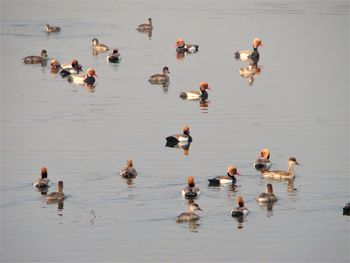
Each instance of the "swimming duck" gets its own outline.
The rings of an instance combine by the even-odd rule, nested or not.
[[[274,195],[273,190],[272,184],[268,183],[266,187],[266,193],[260,193],[256,198],[257,201],[260,202],[265,203],[276,202],[278,200],[276,196]]]
[[[47,60],[48,59],[47,52],[46,50],[42,50],[40,56],[28,56],[24,58],[23,59],[25,64],[32,64],[45,63]]]
[[[134,167],[133,166],[133,161],[130,159],[128,159],[126,163],[126,166],[121,169],[120,171],[120,175],[125,178],[135,178],[137,175],[137,173]]]
[[[199,46],[194,44],[185,44],[185,41],[181,38],[180,38],[176,40],[176,45],[175,43],[176,50],[177,52],[182,53],[186,52],[189,53],[194,53],[198,51],[199,50]]]
[[[199,188],[195,186],[194,178],[193,176],[189,176],[187,180],[187,184],[189,184],[183,188],[182,192],[182,196],[188,198],[196,197],[200,195],[200,190]]]
[[[350,202],[346,204],[345,204],[343,208],[343,215],[345,215],[350,216]]]
[[[265,148],[260,151],[260,154],[256,160],[253,164],[254,168],[258,170],[268,170],[271,166],[272,164],[270,160],[269,161],[270,156],[270,152],[269,149]]]
[[[48,25],[50,24],[45,24],[45,31],[49,33],[54,32],[59,32],[61,30],[60,27],[52,26]]]
[[[51,181],[47,178],[48,176],[47,172],[47,168],[42,166],[40,170],[41,176],[40,178],[36,178],[33,184],[33,186],[39,189],[47,189],[50,185],[51,187]]]
[[[169,82],[169,75],[167,74],[170,74],[169,70],[167,66],[164,66],[163,69],[163,74],[155,74],[151,76],[150,75],[149,81],[150,83],[155,84],[163,84]]]
[[[288,161],[288,170],[286,171],[277,170],[273,171],[261,171],[261,175],[264,177],[283,178],[294,178],[295,176],[294,165],[299,165],[299,164],[296,159],[297,158],[291,157]]]
[[[211,90],[210,89],[207,82],[201,82],[199,88],[200,86],[200,90],[199,91],[195,91],[181,92],[180,94],[180,98],[184,99],[193,100],[199,100],[199,99],[203,100],[207,100],[208,98],[208,94],[207,90]]]
[[[180,214],[177,218],[177,222],[179,223],[182,222],[195,221],[199,219],[200,217],[199,215],[194,212],[198,210],[202,211],[202,209],[197,204],[193,202],[189,202],[188,207],[188,212],[184,212]]]
[[[227,175],[223,176],[218,176],[212,179],[208,179],[210,187],[211,186],[218,186],[221,184],[234,184],[236,183],[236,179],[235,175],[240,175],[240,173],[238,172],[236,167],[232,165],[229,165],[227,169]]]
[[[149,31],[153,30],[152,19],[153,18],[148,18],[148,23],[144,23],[139,25],[136,29],[141,32]]]
[[[51,71],[51,73],[58,73],[59,69],[61,69],[61,65],[60,64],[57,60],[54,59],[50,61]]]
[[[112,63],[116,63],[120,61],[121,58],[119,53],[118,50],[119,49],[113,49],[113,50],[112,54],[111,54],[107,56],[107,60]]]
[[[79,63],[78,60],[74,59],[73,59],[71,63],[72,64],[65,64],[61,65],[62,69],[60,73],[61,76],[64,77],[65,77],[72,74],[78,74],[82,71],[82,67]]]
[[[48,202],[57,201],[63,201],[66,197],[64,193],[63,192],[63,181],[59,181],[58,184],[58,188],[57,192],[52,192],[49,194],[48,194],[46,198]]]
[[[239,195],[238,197],[237,195],[237,201],[238,207],[237,207],[230,212],[231,216],[234,217],[238,217],[246,215],[248,215],[249,211],[244,205],[243,197]]]
[[[95,83],[95,77],[97,77],[93,68],[89,68],[87,71],[87,73],[84,77],[84,75],[70,75],[68,79],[71,82],[73,82],[80,85],[86,84],[91,86],[92,85]]]
[[[252,64],[257,64],[257,63],[259,60],[259,55],[258,48],[259,46],[263,46],[262,40],[259,38],[255,38],[252,42],[253,47],[253,51],[244,50],[242,51],[237,51],[235,54],[235,58],[245,62],[246,61],[250,61],[254,63]]]
[[[183,134],[176,134],[166,137],[167,143],[169,142],[170,143],[189,142],[192,142],[192,138],[190,134],[190,130],[189,126],[185,126],[183,129]]]
[[[97,38],[93,38],[92,41],[92,47],[93,51],[98,52],[105,52],[109,50],[109,47],[108,46],[104,44],[100,44]]]

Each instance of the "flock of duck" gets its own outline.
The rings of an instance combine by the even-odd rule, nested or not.
[[[55,72],[59,72],[63,78],[68,77],[69,81],[79,84],[88,85],[94,85],[96,76],[95,69],[89,68],[84,76],[82,67],[76,59],[67,64],[61,64],[53,58],[50,62],[51,70]],[[278,170],[270,170],[272,163],[270,160],[270,151],[263,148],[253,165],[256,170],[260,171],[262,177],[284,179],[294,179],[295,175],[294,166],[299,164],[295,157],[288,158],[288,168],[286,171]],[[180,214],[177,218],[177,222],[189,222],[198,220],[201,217],[195,212],[201,209],[195,200],[201,194],[200,189],[196,186],[195,181],[193,176],[189,176],[187,180],[187,185],[183,188],[181,193],[184,198],[188,199],[188,211]],[[253,50],[245,50],[235,52],[235,59],[250,63],[247,70],[256,69],[260,57],[258,47],[263,45],[261,39],[255,38],[252,42]],[[235,186],[237,180],[235,176],[240,174],[234,165],[228,165],[226,175],[218,176],[208,179],[210,186],[230,185]],[[181,146],[185,149],[192,141],[189,126],[184,126],[182,134],[176,134],[166,137],[166,146],[175,147]],[[199,90],[180,92],[181,99],[206,101],[208,98],[209,83],[202,81],[199,85]],[[34,180],[34,187],[43,192],[47,193],[48,189],[52,185],[48,177],[47,167],[42,167],[40,171],[41,177]],[[278,200],[274,193],[272,183],[266,184],[266,191],[257,195],[256,200],[259,203],[272,203]],[[177,39],[176,44],[176,52],[181,55],[199,52],[199,46],[194,44],[186,44],[183,39]],[[237,195],[237,207],[231,210],[230,215],[233,217],[243,217],[249,214],[249,210],[245,207],[243,196]],[[63,181],[58,181],[57,191],[46,195],[47,202],[61,202],[67,197],[63,192]],[[133,161],[129,159],[124,167],[120,170],[120,176],[126,179],[131,180],[137,177],[137,172],[133,165]],[[149,82],[153,84],[159,84],[166,85],[169,81],[169,68],[164,66],[162,73],[150,76]],[[24,58],[24,63],[29,64],[35,64],[37,63],[46,64],[48,58],[46,49],[42,51],[40,56],[29,56]],[[97,38],[92,38],[92,50],[97,53],[109,51],[108,46],[99,42]],[[148,18],[148,23],[141,24],[136,28],[140,32],[152,33],[153,28],[152,19]],[[107,60],[112,63],[120,62],[121,57],[116,47],[111,54],[107,56]],[[61,28],[45,24],[45,30],[49,33],[56,32],[60,32]],[[343,210],[350,209],[349,206]],[[245,70],[242,67],[240,71]]]

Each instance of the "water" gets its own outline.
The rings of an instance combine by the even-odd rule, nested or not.
[[[342,216],[342,207],[349,199],[349,6],[348,1],[259,1],[225,2],[95,2],[3,1],[1,19],[1,113],[1,262],[132,262],[196,261],[279,262],[284,261],[349,262],[349,217]],[[295,156],[300,163],[295,181],[271,181],[279,201],[270,210],[255,203],[255,196],[263,191],[268,180],[262,179],[251,165],[260,149],[269,147],[274,169],[285,169],[289,156]],[[99,84],[92,90],[71,84],[50,72],[49,67],[22,64],[21,58],[39,53],[44,47],[50,56],[65,64],[76,57],[84,68],[95,67]],[[181,198],[180,193],[188,175],[193,175],[203,194],[197,201],[203,211],[197,224],[176,224],[176,216],[186,210],[186,201]],[[261,72],[251,85],[237,73],[245,64],[234,59],[234,51],[250,48],[253,37],[261,37],[265,45],[260,50]],[[55,184],[50,190],[55,190],[58,180],[64,180],[64,192],[70,196],[61,207],[46,204],[45,197],[33,189],[32,182],[42,166],[47,166],[49,175]],[[235,164],[242,175],[238,180],[239,187],[236,192],[228,188],[208,188],[206,179],[224,173],[228,164]],[[180,131],[184,125],[189,125],[194,139],[186,156],[183,150],[164,147],[166,136]],[[90,45],[94,37],[113,48],[117,47],[124,58],[119,65],[107,64],[106,54],[92,55]],[[178,96],[181,91],[196,89],[201,81],[207,81],[211,88],[208,105],[204,106],[194,101],[182,101]],[[200,45],[199,53],[177,60],[173,45],[178,37]],[[242,194],[251,213],[240,223],[228,215],[238,194]],[[129,186],[117,173],[130,156],[140,175]],[[149,75],[160,72],[166,64],[171,72],[169,87],[153,86],[147,82]],[[146,22],[152,16],[155,27],[151,37],[134,29],[138,24]],[[60,33],[47,35],[43,30],[46,22],[62,28]]]

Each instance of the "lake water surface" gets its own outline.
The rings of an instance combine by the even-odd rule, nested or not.
[[[193,2],[14,1],[1,1],[1,262],[311,262],[350,262],[350,217],[342,216],[342,206],[350,201],[349,184],[349,1],[255,1]],[[66,64],[76,57],[86,70],[89,66],[96,69],[98,83],[93,90],[71,84],[50,72],[49,66],[23,64],[21,57],[38,54],[45,48],[50,58]],[[260,149],[269,147],[274,169],[286,169],[288,157],[295,156],[300,164],[295,181],[274,181],[262,179],[252,165]],[[190,174],[194,176],[202,192],[196,203],[204,210],[197,224],[176,224],[176,216],[187,209],[187,201],[181,198],[180,192]],[[250,48],[253,37],[260,37],[265,44],[260,50],[260,72],[251,84],[237,73],[246,64],[234,59],[234,51]],[[56,190],[58,180],[64,180],[64,192],[69,196],[62,205],[46,204],[45,196],[34,190],[31,182],[37,177],[41,166],[47,166],[49,177],[54,183],[50,191]],[[209,188],[206,179],[225,173],[228,164],[236,165],[241,174],[236,191],[227,187]],[[189,151],[165,147],[165,136],[180,132],[184,125],[190,125],[193,138]],[[178,96],[181,91],[196,89],[201,81],[207,81],[211,88],[208,105],[201,105],[196,101],[183,101]],[[118,48],[123,58],[120,64],[109,64],[106,60],[107,53],[92,56],[91,41],[94,37],[113,48]],[[271,182],[279,201],[272,207],[258,206],[254,197],[264,190],[267,182]],[[174,45],[178,37],[200,45],[199,52],[180,59],[176,57]],[[229,216],[238,194],[243,196],[250,213],[241,223]],[[131,185],[119,177],[119,170],[130,156],[139,174]],[[166,64],[171,72],[169,87],[153,86],[147,81],[150,75],[160,72]],[[147,21],[148,16],[153,18],[154,28],[151,36],[135,31],[136,26]],[[62,32],[48,35],[44,31],[45,22],[62,27]]]

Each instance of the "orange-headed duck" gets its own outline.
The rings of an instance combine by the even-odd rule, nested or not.
[[[185,44],[185,41],[181,38],[180,38],[176,40],[176,45],[175,43],[176,50],[177,52],[182,53],[186,52],[187,53],[194,53],[198,51],[199,50],[199,46],[194,44]]]
[[[56,32],[60,32],[61,28],[56,26],[50,26],[50,25],[46,23],[45,26],[45,30],[47,33]]]
[[[116,63],[120,61],[121,57],[119,52],[118,49],[113,49],[113,50],[112,54],[111,54],[107,56],[107,60],[112,63]]]
[[[41,177],[40,178],[36,178],[33,184],[33,186],[39,189],[47,189],[50,185],[51,187],[51,182],[48,178],[47,168],[45,167],[41,167],[40,172],[41,173]]]
[[[227,169],[227,175],[223,176],[218,176],[212,179],[208,179],[209,183],[209,185],[214,186],[218,186],[221,184],[234,184],[236,183],[236,179],[235,175],[240,175],[240,173],[238,172],[236,167],[232,165],[229,165]]]
[[[273,190],[272,184],[268,183],[266,187],[266,193],[260,193],[256,198],[257,202],[265,203],[276,202],[278,200],[276,196],[274,195]]]
[[[249,61],[254,62],[251,64],[257,64],[259,60],[259,55],[258,48],[259,46],[263,46],[262,40],[259,38],[255,38],[252,42],[253,47],[253,51],[244,50],[242,51],[238,51],[235,53],[235,57],[236,59],[240,59],[242,61]]]
[[[126,166],[121,169],[120,172],[120,176],[121,176],[125,178],[135,178],[137,175],[136,169],[133,166],[133,161],[130,159],[128,159],[126,163]]]
[[[268,170],[271,166],[272,164],[270,160],[269,161],[270,156],[270,152],[269,149],[265,148],[260,151],[260,154],[256,160],[253,164],[254,168],[258,170]]]
[[[148,23],[144,23],[139,25],[136,29],[141,32],[144,32],[153,30],[152,19],[153,18],[148,18]]]
[[[163,84],[169,82],[169,75],[167,74],[170,74],[169,69],[167,66],[164,66],[163,69],[163,74],[155,74],[151,76],[150,75],[149,81],[150,83],[155,84]]]
[[[180,98],[190,100],[207,100],[208,98],[208,94],[207,90],[210,90],[209,86],[207,82],[201,82],[199,88],[200,88],[199,91],[195,91],[181,92],[180,94]]]
[[[171,143],[188,142],[192,142],[192,138],[190,134],[190,130],[189,126],[185,126],[183,129],[183,134],[176,134],[166,137],[167,142]]]
[[[23,58],[25,64],[32,64],[45,63],[47,60],[48,59],[47,52],[46,50],[42,50],[40,56],[33,56],[35,55],[24,57],[26,58]]]
[[[109,47],[108,46],[104,44],[100,44],[97,38],[93,38],[92,41],[92,47],[93,51],[98,52],[105,52],[109,50]]]
[[[193,202],[189,202],[188,207],[188,212],[184,212],[180,214],[177,218],[177,221],[178,223],[192,221],[197,221],[200,217],[199,215],[194,212],[198,210],[202,211],[202,209],[197,204]]]
[[[261,171],[261,175],[264,177],[281,178],[294,178],[295,176],[294,165],[299,165],[299,164],[296,159],[297,158],[291,157],[290,157],[288,161],[288,170],[286,171],[277,170],[271,171]]]
[[[82,85],[86,84],[91,86],[92,85],[95,83],[95,77],[97,77],[94,69],[93,68],[89,68],[87,71],[87,73],[84,77],[84,75],[70,75],[68,79],[68,80],[77,84]]]
[[[248,215],[249,211],[244,205],[244,201],[242,196],[238,195],[240,196],[237,196],[237,201],[238,207],[237,207],[230,212],[231,216],[234,217],[238,217]]]
[[[199,188],[195,186],[194,178],[193,176],[189,176],[187,179],[187,183],[188,185],[183,188],[182,192],[182,196],[187,198],[191,198],[196,197],[200,195],[200,190]]]
[[[66,197],[66,196],[63,192],[63,181],[58,181],[58,188],[57,192],[52,192],[49,194],[48,194],[46,198],[48,202],[57,201],[63,201]]]

